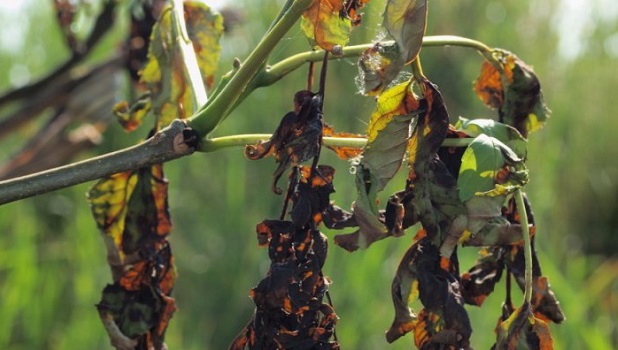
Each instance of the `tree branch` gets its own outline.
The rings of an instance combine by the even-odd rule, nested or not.
[[[149,166],[168,161],[188,155],[194,152],[196,148],[197,135],[184,121],[175,120],[167,127],[158,132],[152,137],[138,145],[83,161],[41,172],[17,178],[0,182],[0,204],[3,204],[86,182],[121,172]]]
[[[203,141],[197,151],[202,152],[212,152],[231,147],[241,147],[270,139],[272,135],[270,134],[241,134],[237,135],[233,135],[208,139]],[[367,142],[367,139],[363,137],[354,138],[346,137],[323,137],[323,146],[338,147],[352,147],[361,148],[365,146]],[[442,147],[466,147],[472,142],[473,138],[446,138],[442,144]]]

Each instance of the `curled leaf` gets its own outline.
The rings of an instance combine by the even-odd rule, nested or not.
[[[401,51],[401,56],[404,62],[408,63],[414,60],[420,51],[424,34],[426,29],[427,7],[427,0],[388,0],[386,7],[383,25],[388,32],[395,40]]]
[[[329,146],[326,146],[330,149],[336,153],[339,158],[345,160],[357,157],[363,152],[362,148],[358,147]],[[360,138],[364,135],[342,132],[336,132],[333,127],[327,124],[324,124],[323,131],[323,136],[331,137],[344,138]]]
[[[282,191],[277,186],[278,180],[289,167],[298,165],[312,158],[316,159],[319,154],[323,135],[322,96],[304,90],[296,93],[295,98],[296,110],[287,113],[281,120],[279,125],[269,140],[245,147],[245,155],[252,160],[260,159],[273,153],[279,165],[273,175],[272,190],[279,195]]]
[[[475,83],[474,88],[477,94],[486,105],[499,109],[500,121],[515,128],[525,137],[531,132],[539,130],[549,116],[550,111],[545,104],[539,79],[530,67],[512,53],[502,50],[494,50],[494,56],[498,60],[492,63],[484,62],[481,70],[481,74]]]
[[[392,83],[397,78],[404,66],[404,61],[402,60],[400,51],[398,45],[392,45],[386,46],[380,43],[376,43],[372,47],[365,50],[359,58],[358,62],[359,74],[356,79],[357,85],[362,94],[373,96],[378,95]]]

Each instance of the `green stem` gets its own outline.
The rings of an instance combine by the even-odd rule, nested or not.
[[[216,91],[211,99],[211,103],[201,110],[190,120],[190,124],[202,135],[207,135],[243,100],[255,89],[271,85],[308,62],[320,62],[324,56],[324,50],[308,51],[294,55],[272,65],[264,68],[266,57],[272,50],[276,44],[302,14],[310,2],[309,0],[295,0],[291,6],[289,0],[284,6],[289,6],[288,11],[284,13],[276,23],[254,50],[240,68],[235,68],[225,75],[226,82],[220,91]],[[487,60],[495,61],[493,54],[493,49],[481,42],[459,36],[425,36],[423,40],[423,46],[429,47],[448,46],[455,46],[471,48],[476,50]],[[341,55],[335,56],[330,54],[329,59],[336,59],[359,56],[366,50],[374,46],[374,43],[344,47]],[[386,41],[381,43],[382,47],[394,45],[394,41]]]
[[[520,223],[522,227],[522,232],[524,243],[525,274],[524,300],[526,304],[530,305],[532,297],[532,278],[533,280],[532,271],[532,264],[533,264],[531,243],[528,218],[521,189],[517,189],[515,192],[515,197],[517,209],[520,219]]]
[[[244,146],[266,140],[270,139],[271,134],[238,134],[240,135],[235,135],[213,138],[205,140],[201,145],[198,151],[203,152],[212,152],[226,148]],[[355,138],[333,137],[323,137],[323,146],[340,147],[350,147],[361,148],[366,145],[367,139],[362,137]],[[444,147],[466,147],[472,142],[473,138],[448,138],[450,139],[445,139],[442,145]]]
[[[183,59],[184,67],[184,73],[189,83],[193,96],[193,100],[194,112],[201,106],[205,105],[208,99],[202,76],[199,67],[193,46],[188,34],[184,17],[184,8],[182,0],[173,0],[171,16],[173,33]]]
[[[245,91],[255,75],[259,72],[271,52],[281,39],[297,21],[305,10],[310,4],[312,0],[295,0],[288,10],[266,35],[265,35],[257,46],[219,94],[204,108],[196,113],[189,121],[190,126],[196,130],[202,137],[206,136],[218,126],[229,114]]]

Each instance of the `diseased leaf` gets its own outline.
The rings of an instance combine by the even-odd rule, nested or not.
[[[500,121],[517,129],[524,138],[529,133],[540,129],[549,116],[550,110],[545,105],[538,77],[534,74],[533,70],[515,55],[507,51],[501,50],[494,50],[494,55],[498,60],[500,66],[487,62],[483,63],[480,77],[476,80],[474,88],[477,94],[486,105],[499,110]]]
[[[346,160],[352,158],[358,157],[363,151],[363,149],[359,147],[352,147],[330,146],[326,146],[335,152],[340,159]],[[329,124],[324,124],[323,131],[323,136],[329,137],[348,138],[362,138],[364,135],[341,132],[336,132]]]
[[[135,101],[131,106],[125,101],[120,102],[115,105],[113,109],[113,112],[124,129],[126,131],[133,131],[139,127],[147,113],[151,110],[152,104],[150,92],[146,92]]]
[[[346,0],[345,3],[345,11],[350,19],[354,27],[360,25],[362,18],[362,14],[357,12],[364,7],[370,0]]]
[[[188,81],[187,74],[182,56],[178,48],[176,35],[180,35],[173,26],[169,8],[162,11],[162,15],[154,26],[151,37],[147,63],[141,73],[141,82],[146,84],[152,94],[152,104],[159,128],[168,124],[174,119],[189,117],[199,106],[194,106],[193,97]],[[205,4],[198,2],[184,2],[186,27],[189,37],[192,41],[201,74],[205,86],[211,87],[213,83],[213,76],[217,66],[220,51],[219,40],[223,32],[223,21],[221,16],[213,11]]]
[[[474,90],[479,98],[483,101],[483,103],[492,108],[499,109],[504,103],[504,89],[502,76],[500,71],[488,61],[483,61],[480,74],[474,84]],[[504,71],[507,81],[512,80],[512,73],[509,71]]]
[[[480,257],[472,268],[461,275],[462,290],[462,294],[466,303],[472,305],[481,306],[488,295],[492,293],[496,283],[500,281],[504,267],[504,248],[494,247],[484,248],[480,253]]]
[[[427,8],[427,0],[388,0],[384,16],[384,27],[395,40],[401,51],[403,61],[408,63],[414,60],[420,51],[426,28]]]
[[[496,330],[497,336],[497,340],[494,346],[498,349],[514,349],[522,347],[528,349],[549,350],[553,349],[553,341],[547,323],[533,316],[529,303],[524,303],[521,307],[517,309],[507,318],[500,321]]]
[[[401,57],[401,53],[397,45],[385,46],[377,42],[374,46],[364,51],[361,55],[358,61],[359,74],[356,79],[357,85],[362,94],[372,96],[381,94],[399,75],[404,66],[404,62]]]
[[[278,180],[289,167],[298,165],[312,158],[316,160],[319,154],[322,141],[324,124],[322,110],[322,95],[303,90],[296,93],[294,99],[296,108],[284,116],[271,138],[267,141],[245,147],[245,155],[250,159],[255,160],[274,154],[276,161],[279,165],[274,173],[272,186],[273,192],[280,194],[281,190],[277,187]]]
[[[341,14],[344,10],[344,2],[340,0],[314,0],[310,6],[303,14],[301,21],[301,28],[313,46],[317,46],[334,54],[339,54],[342,48],[347,44],[352,26],[352,22],[350,18],[346,16],[342,18]]]
[[[175,301],[170,296],[176,276],[170,246],[166,239],[171,230],[167,199],[167,181],[164,177],[161,163],[152,167],[116,174],[101,180],[93,186],[89,192],[92,213],[99,228],[103,233],[108,252],[108,261],[112,270],[114,283],[104,289],[101,302],[97,306],[108,331],[115,329],[110,324],[115,324],[124,336],[135,340],[147,348],[162,349],[165,329],[175,309]],[[120,336],[110,333],[113,341]]]
[[[389,233],[380,217],[375,204],[378,192],[382,191],[387,184],[395,175],[401,166],[409,139],[412,120],[421,111],[418,111],[419,103],[410,89],[411,83],[407,82],[395,86],[387,90],[378,98],[376,111],[372,114],[368,128],[368,142],[363,153],[361,162],[356,169],[356,184],[358,196],[353,206],[353,213],[355,221],[360,229],[351,234],[337,235],[334,242],[349,251],[367,247],[376,241],[387,237]]]

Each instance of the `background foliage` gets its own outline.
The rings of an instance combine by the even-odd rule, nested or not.
[[[464,0],[456,2],[431,2],[427,34],[454,34],[470,37],[513,52],[532,65],[541,80],[547,104],[554,112],[546,127],[529,140],[531,180],[526,190],[535,206],[541,264],[563,306],[568,321],[559,326],[551,325],[557,349],[609,349],[618,347],[618,333],[615,316],[618,310],[618,153],[612,143],[617,129],[618,100],[614,96],[618,55],[618,5],[611,0],[491,1]],[[176,160],[165,169],[170,182],[170,202],[174,227],[171,239],[180,276],[174,294],[179,307],[165,339],[171,349],[220,349],[226,347],[251,314],[253,305],[247,294],[269,267],[265,251],[256,247],[254,223],[277,214],[281,199],[269,191],[273,160],[248,163],[238,148],[219,152]],[[84,195],[90,185],[79,186],[0,207],[0,347],[7,349],[110,349],[94,305],[109,278],[102,241],[91,217]],[[390,281],[412,235],[401,238],[379,242],[369,250],[350,254],[333,245],[323,271],[335,281],[330,290],[340,319],[337,332],[344,349],[412,348],[412,337],[387,346],[383,333],[391,323]],[[0,92],[25,83],[46,73],[67,56],[48,0],[5,2],[0,7]],[[452,116],[478,117],[491,114],[474,96],[470,84],[479,72],[480,60],[473,51],[454,48],[427,48],[421,52],[425,74],[439,86]],[[255,91],[216,132],[220,134],[273,131],[282,115],[292,107],[290,92],[304,87],[304,73],[296,72],[269,88]],[[355,93],[355,59],[344,59],[330,66],[325,115],[337,130],[363,133],[374,102]],[[233,57],[245,57],[267,27],[282,1],[268,0],[255,7],[255,1],[245,0],[232,4],[243,12],[245,20],[224,38],[220,73],[230,69]],[[499,286],[482,310],[468,307],[474,330],[471,343],[477,348],[487,348],[493,341],[488,332],[494,328],[497,316],[483,310],[496,310],[501,298]],[[337,166],[334,200],[345,207],[354,199],[353,175],[348,174],[348,165],[325,151],[324,161]],[[128,1],[124,1],[115,27],[89,59],[94,63],[114,51],[127,29]],[[102,144],[80,157],[91,156],[132,144],[137,136],[124,134],[115,124],[103,134]],[[3,161],[44,122],[38,120],[1,140]],[[282,41],[273,58],[278,60],[308,47],[299,26]],[[371,40],[380,17],[371,7],[381,4],[373,0],[365,11],[365,31],[354,31],[352,43]],[[474,260],[476,250],[462,249],[462,268]],[[113,78],[119,89],[110,97],[123,98],[124,77]],[[80,29],[85,31],[98,3],[92,0],[92,13],[85,13]]]

